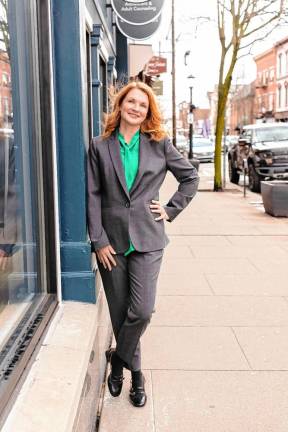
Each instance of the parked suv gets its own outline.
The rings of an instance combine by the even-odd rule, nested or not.
[[[249,187],[251,191],[260,192],[261,180],[268,179],[281,179],[288,178],[288,123],[263,123],[259,124],[248,125],[243,127],[243,132],[239,137],[238,143],[235,143],[229,150],[228,154],[229,176],[232,183],[238,184],[240,174],[247,168],[249,180]]]

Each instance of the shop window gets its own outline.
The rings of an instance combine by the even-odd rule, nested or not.
[[[108,111],[108,106],[107,81],[107,71],[106,64],[102,58],[103,57],[100,57],[99,66],[99,79],[101,84],[100,87],[100,107],[101,121],[101,131],[103,130],[103,126],[105,118],[105,115]]]
[[[13,391],[17,379],[27,364],[27,357],[22,354],[28,349],[31,353],[36,345],[31,342],[36,331],[45,326],[44,322],[51,310],[51,305],[56,303],[55,293],[52,294],[48,280],[48,250],[47,213],[51,218],[51,201],[49,209],[44,182],[46,175],[46,160],[49,154],[50,138],[48,105],[44,98],[46,80],[44,85],[41,70],[49,71],[49,48],[44,48],[46,65],[42,68],[41,63],[42,56],[38,45],[41,39],[38,33],[39,28],[47,33],[47,29],[40,24],[43,9],[48,8],[48,1],[24,0],[9,0],[1,2],[0,11],[1,26],[0,31],[0,74],[3,84],[0,90],[1,109],[0,124],[0,368],[0,415]],[[48,150],[44,155],[42,145]]]
[[[88,126],[88,135],[89,142],[91,141],[92,137],[92,105],[91,84],[91,61],[90,40],[90,33],[88,29],[86,31],[86,65],[87,79],[86,83],[87,89],[87,104]]]

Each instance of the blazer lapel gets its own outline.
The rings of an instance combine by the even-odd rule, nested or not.
[[[130,190],[130,196],[136,188],[137,188],[146,169],[149,162],[149,149],[151,145],[148,136],[140,132],[139,161],[139,165],[137,175],[131,189]]]
[[[126,182],[125,175],[121,158],[120,151],[120,143],[115,134],[114,134],[109,138],[108,145],[110,154],[114,168],[121,185],[125,192],[128,198],[130,198],[129,192],[127,188]]]

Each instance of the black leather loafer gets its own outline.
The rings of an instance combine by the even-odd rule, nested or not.
[[[123,382],[124,378],[123,375],[117,377],[112,375],[112,373],[110,373],[107,380],[110,393],[113,397],[116,397],[120,395],[122,390]]]
[[[118,376],[114,376],[111,371],[110,373],[107,381],[110,394],[114,397],[116,397],[120,395],[122,390],[123,382],[124,378],[122,374]],[[110,362],[111,364],[111,359],[113,354],[116,350],[113,348],[111,348],[106,351],[105,352],[106,359],[108,363]]]
[[[140,382],[135,385],[131,382],[131,386],[129,395],[130,399],[130,400],[135,407],[142,407],[146,404],[147,398],[144,385],[145,381],[145,378],[143,374],[142,374]]]

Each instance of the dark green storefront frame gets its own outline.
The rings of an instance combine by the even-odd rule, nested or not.
[[[90,245],[87,239],[86,224],[86,153],[83,122],[81,67],[81,45],[79,0],[52,0],[52,15],[54,55],[55,92],[56,110],[56,133],[58,157],[59,198],[60,220],[61,258],[62,300],[71,300],[96,303],[95,276],[91,269],[91,256]]]

